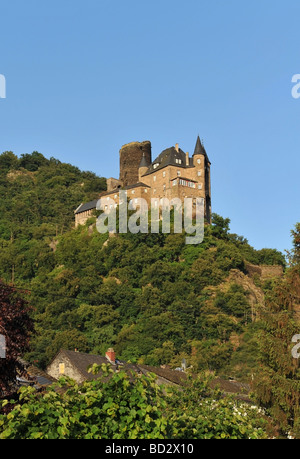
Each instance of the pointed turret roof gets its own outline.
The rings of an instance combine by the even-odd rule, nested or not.
[[[198,135],[195,148],[194,153],[194,155],[205,155],[205,150],[200,140],[200,139],[199,135]]]
[[[201,142],[199,135],[198,135],[194,152],[193,156],[198,155],[204,155],[207,159],[210,164],[210,162],[208,156],[204,147],[202,143]]]
[[[146,158],[145,154],[144,152],[140,163],[139,168],[146,167],[150,166],[149,165]]]

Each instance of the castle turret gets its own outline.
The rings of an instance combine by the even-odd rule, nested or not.
[[[198,180],[200,176],[203,181],[203,196],[205,200],[205,217],[207,222],[211,224],[211,185],[210,166],[211,164],[205,149],[202,143],[201,143],[199,135],[198,135],[194,152],[193,157],[193,165],[195,166],[198,176]]]

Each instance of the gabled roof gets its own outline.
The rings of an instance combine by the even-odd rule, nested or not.
[[[81,374],[86,380],[90,380],[94,379],[98,376],[88,372],[88,367],[94,364],[100,365],[104,363],[106,364],[110,362],[105,357],[97,355],[87,354],[74,351],[66,350],[62,349],[53,360],[59,355],[63,354],[71,363]]]
[[[96,205],[98,201],[98,199],[91,201],[87,203],[82,204],[76,209],[75,214],[78,214],[89,210],[96,209]]]

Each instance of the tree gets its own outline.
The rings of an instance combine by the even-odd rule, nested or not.
[[[230,219],[221,217],[221,216],[213,212],[212,217],[212,234],[216,237],[222,239],[228,239],[228,235],[230,227]]]
[[[299,379],[300,375],[299,359],[294,358],[291,351],[293,346],[292,339],[294,335],[299,334],[300,328],[299,312],[300,296],[300,277],[299,273],[300,265],[300,225],[298,224],[293,232],[293,256],[291,265],[282,281],[277,284],[267,297],[267,308],[263,316],[263,328],[259,338],[261,352],[260,361],[261,366],[255,375],[254,388],[258,402],[268,409],[269,413],[276,419],[281,430],[285,432],[292,430],[294,436],[300,439],[300,383]]]
[[[5,337],[6,349],[5,358],[0,359],[0,395],[11,393],[14,389],[14,385],[18,372],[23,372],[23,367],[19,359],[29,348],[29,339],[33,329],[33,323],[30,317],[30,312],[27,302],[23,299],[17,296],[14,289],[1,283],[0,284],[0,334]]]

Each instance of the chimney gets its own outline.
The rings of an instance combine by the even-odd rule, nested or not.
[[[113,349],[114,348],[109,348],[106,353],[105,356],[109,361],[110,363],[114,364],[115,362],[116,355]]]
[[[190,153],[186,152],[186,166],[189,166],[189,154]]]
[[[175,149],[178,153],[179,151],[179,145],[177,142],[175,145]]]

